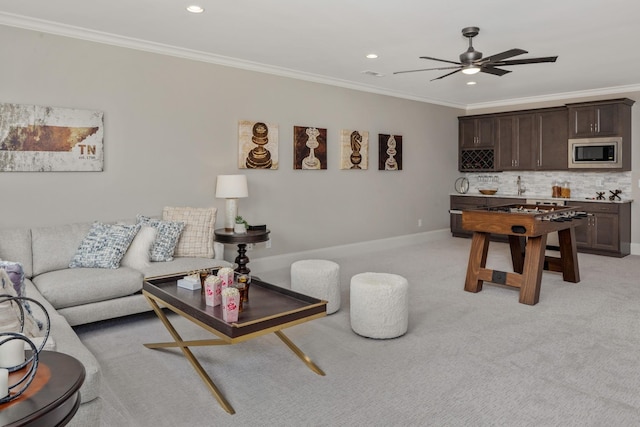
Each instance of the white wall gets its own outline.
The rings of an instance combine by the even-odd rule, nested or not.
[[[272,232],[272,249],[257,249],[251,258],[353,243],[446,228],[449,224],[448,195],[457,176],[457,116],[465,113],[461,110],[334,87],[8,27],[0,26],[0,102],[98,110],[105,111],[105,172],[0,172],[0,227],[53,225],[71,222],[130,218],[139,213],[158,216],[163,206],[219,207],[218,224],[222,224],[224,201],[213,198],[217,174],[247,173],[251,197],[239,201],[239,211],[253,224],[266,223]],[[243,119],[278,123],[280,133],[279,170],[238,170],[237,165],[237,122]],[[293,171],[292,129],[296,125],[328,128],[328,171]],[[370,131],[370,168],[365,171],[338,170],[340,129],[358,129]],[[390,133],[403,135],[403,172],[377,171],[377,133]]]

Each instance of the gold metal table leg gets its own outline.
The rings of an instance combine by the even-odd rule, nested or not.
[[[226,412],[230,414],[235,414],[235,410],[226,399],[186,345],[188,342],[183,341],[181,337],[169,321],[164,313],[153,299],[145,295],[149,303],[166,328],[175,340],[174,346],[179,347],[201,378],[206,384],[216,399]],[[150,348],[162,348],[166,343],[159,343],[157,344],[144,344]],[[215,342],[219,340],[211,340]],[[154,347],[159,344],[161,346]]]
[[[322,376],[326,375],[313,361],[292,342],[281,330],[280,330],[274,332],[303,362],[314,372]]]

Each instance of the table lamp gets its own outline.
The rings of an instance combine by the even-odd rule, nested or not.
[[[237,199],[248,197],[248,193],[247,180],[245,175],[220,175],[217,177],[216,190],[216,198],[225,198],[225,221],[224,226],[226,231],[233,231],[235,219],[237,215]]]

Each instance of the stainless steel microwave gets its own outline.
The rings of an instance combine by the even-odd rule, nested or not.
[[[622,168],[622,137],[609,137],[607,138],[595,138],[569,139],[568,148],[568,168]]]

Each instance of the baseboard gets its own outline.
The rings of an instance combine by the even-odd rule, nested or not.
[[[360,254],[392,249],[409,245],[438,240],[451,237],[450,228],[445,229],[375,240],[298,252],[252,259],[249,266],[252,272],[267,271],[290,267],[293,262],[304,259],[329,259],[346,256],[357,253]]]
[[[640,255],[640,243],[631,243],[630,246],[630,254],[635,255]]]

